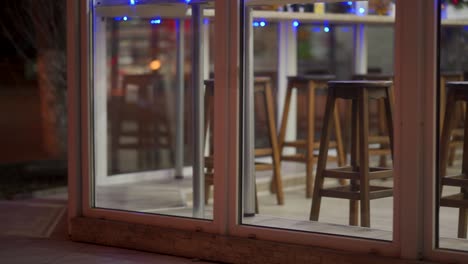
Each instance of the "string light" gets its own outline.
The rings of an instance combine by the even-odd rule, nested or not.
[[[328,33],[330,30],[331,29],[327,26],[325,26],[323,30],[323,31]]]
[[[266,22],[265,21],[261,21],[260,24],[261,28],[262,27],[266,26]]]
[[[149,22],[152,24],[161,24],[162,20],[161,22],[161,19],[157,18],[159,19],[154,19]]]
[[[131,5],[135,5],[136,4],[136,0],[130,0],[129,3]]]
[[[259,22],[255,21],[254,20],[253,25],[254,27],[258,27],[259,26]]]
[[[360,14],[364,14],[366,10],[364,9],[366,8],[361,8],[363,7],[359,8],[359,12]]]
[[[123,18],[124,21],[127,21],[128,19],[127,15],[126,17],[125,15]]]
[[[293,22],[293,27],[298,27],[300,23],[296,20],[294,21]]]

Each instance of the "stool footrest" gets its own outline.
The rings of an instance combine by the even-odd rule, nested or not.
[[[359,180],[360,176],[359,167],[355,169],[350,166],[345,166],[347,167],[342,167],[334,169],[328,169],[323,171],[323,177],[330,178],[344,179]],[[370,167],[369,170],[369,179],[380,179],[389,178],[393,176],[393,171],[392,169],[376,167]]]
[[[263,156],[272,155],[273,153],[273,149],[269,148],[259,148],[254,150],[255,156]]]
[[[463,193],[459,193],[457,194],[451,195],[443,197],[440,200],[440,206],[450,207],[459,208],[468,208],[468,199],[465,199]]]
[[[389,144],[390,141],[388,136],[369,136],[368,141],[370,144],[374,143]]]
[[[287,141],[283,143],[283,147],[288,147],[303,148],[307,148],[307,141],[305,140],[297,140],[295,141]],[[336,148],[337,146],[336,142],[334,141],[330,141],[329,144],[329,148]],[[314,142],[314,149],[319,149],[320,145],[320,142]]]
[[[369,155],[390,155],[391,153],[392,152],[388,149],[371,149],[373,148],[369,149]]]
[[[464,143],[463,141],[453,141],[449,143],[449,145],[451,148],[456,147],[462,147]]]
[[[256,162],[255,165],[255,169],[256,171],[269,170],[273,170],[274,166],[274,165],[270,163],[266,163]]]
[[[441,181],[442,185],[449,186],[464,187],[468,187],[468,179],[467,175],[463,174],[459,174],[459,175],[452,176],[448,176],[442,177]]]
[[[320,192],[323,197],[339,198],[343,199],[360,200],[360,191],[359,185],[354,186],[348,185],[344,185],[346,186],[341,186],[332,188],[322,189]],[[393,196],[393,188],[389,187],[375,186],[369,186],[369,199],[377,199],[382,198],[389,197]]]
[[[306,156],[303,154],[291,154],[293,155],[281,156],[281,160],[286,161],[302,162],[306,162]]]
[[[454,136],[463,137],[464,135],[464,129],[462,128],[455,128],[457,129],[453,129],[451,133],[453,137]]]

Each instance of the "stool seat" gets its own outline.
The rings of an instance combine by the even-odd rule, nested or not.
[[[373,73],[369,73],[367,74],[354,74],[353,76],[353,80],[391,80],[395,77],[394,76],[393,74]]]
[[[468,81],[456,81],[452,82],[447,82],[446,84],[446,88],[450,88],[454,89],[452,88],[459,89],[468,89]]]
[[[328,87],[331,88],[356,88],[360,89],[367,88],[389,88],[393,85],[393,81],[373,80],[349,80],[345,81],[329,81],[328,83]]]
[[[442,71],[441,74],[444,78],[453,78],[453,77],[457,78],[461,76],[463,76],[463,72],[461,71]]]
[[[319,74],[321,75],[314,74],[311,74],[307,75],[302,75],[292,76],[288,76],[288,81],[293,81],[291,82],[298,81],[329,81],[334,79],[337,77],[334,75],[325,75]]]

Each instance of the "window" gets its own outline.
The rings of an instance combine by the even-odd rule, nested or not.
[[[75,112],[70,113],[74,146],[69,155],[82,168],[84,216],[221,234],[413,259],[459,262],[466,258],[466,241],[457,238],[458,208],[449,207],[444,199],[452,194],[460,194],[459,187],[452,185],[462,179],[446,180],[437,172],[445,158],[439,156],[444,124],[436,105],[444,107],[443,74],[447,71],[464,71],[463,48],[467,19],[451,17],[447,7],[447,17],[438,22],[439,1],[316,1],[258,0],[232,1],[217,0],[212,2],[159,0],[135,2],[105,0],[92,3],[90,21],[81,21],[83,43],[91,43],[90,47],[83,45],[71,60],[70,67],[80,69],[80,81],[71,94],[82,106],[81,116]],[[350,219],[349,208],[361,200],[360,194],[335,199],[330,197],[350,184],[359,190],[361,178],[357,176],[356,163],[341,174],[332,171],[350,159],[360,141],[362,146],[359,161],[370,155],[369,164],[378,177],[370,182],[376,192],[370,202],[370,213],[355,221],[361,210]],[[328,83],[333,80],[353,80],[359,84],[377,82],[387,101],[368,101],[360,98],[359,123],[352,118],[353,108],[346,100],[341,83]],[[460,172],[462,152],[456,141],[464,142],[463,135],[456,131],[447,137],[454,161],[447,171]],[[365,122],[369,124],[368,134],[379,136],[368,144],[352,135],[353,128]],[[304,146],[312,131],[314,140],[330,137],[329,150],[314,143],[309,152]],[[337,107],[325,107],[333,94],[337,97]],[[82,1],[81,14],[85,17],[88,1]],[[321,204],[312,209],[317,193],[321,196]],[[382,117],[393,106],[394,111],[390,123],[388,116]],[[318,174],[327,179],[313,187]],[[291,161],[303,160],[308,152],[310,160],[296,164]],[[310,84],[311,75],[317,77],[315,86]],[[464,123],[454,121],[454,131]],[[453,112],[461,112],[464,107],[459,104]],[[77,169],[71,179],[81,177]],[[437,41],[441,58],[437,62]],[[363,92],[349,97],[363,98]],[[82,199],[74,193],[71,201]],[[214,182],[205,181],[210,173]],[[304,93],[312,88],[317,90],[313,93]],[[290,112],[283,114],[289,104]]]

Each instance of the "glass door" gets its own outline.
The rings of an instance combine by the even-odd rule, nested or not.
[[[347,1],[343,2],[297,1],[244,1],[243,45],[244,77],[242,128],[242,169],[240,180],[242,202],[239,207],[240,222],[245,225],[306,232],[314,232],[391,241],[393,228],[394,181],[392,147],[393,129],[392,110],[394,106],[393,82],[394,78],[394,26],[396,1]],[[364,109],[358,103],[362,89],[371,95],[362,99]],[[336,104],[328,109],[330,97],[336,95]],[[330,93],[329,82],[338,82],[338,87]],[[324,137],[328,139],[328,148],[321,147]],[[350,94],[337,94],[342,89],[348,89]],[[358,142],[365,139],[365,145]]]
[[[465,2],[451,1],[440,1],[439,6],[440,15],[439,24],[439,38],[438,42],[439,54],[439,84],[438,88],[439,100],[439,171],[437,180],[438,184],[436,190],[438,197],[437,201],[438,223],[436,227],[438,232],[438,248],[467,251],[468,247],[467,234],[467,219],[468,197],[466,193],[468,184],[466,172],[468,158],[466,143],[466,102],[465,91],[468,66],[468,61],[465,55],[467,51],[466,46],[468,42],[468,7]]]

